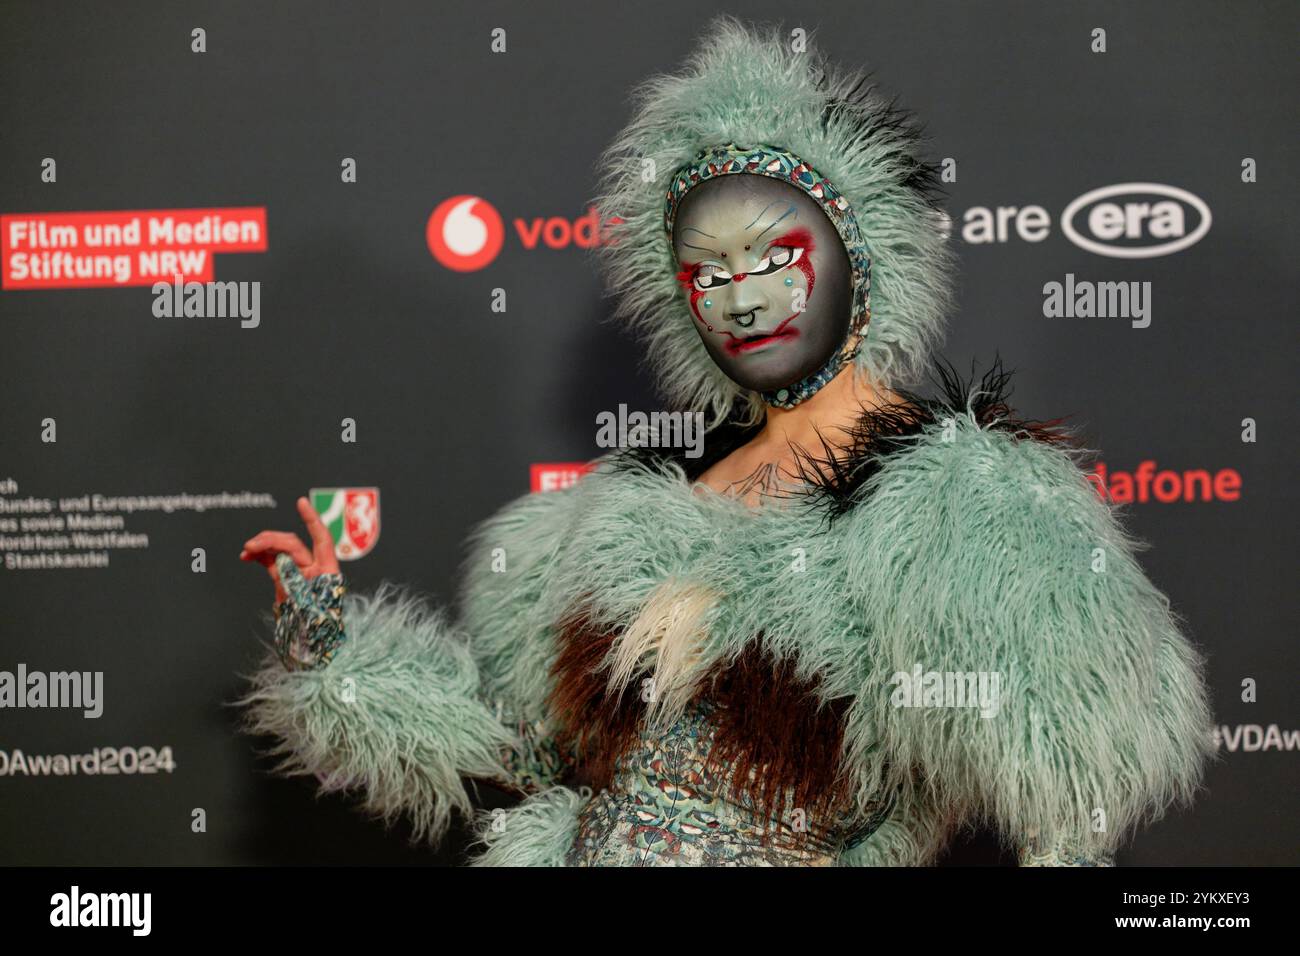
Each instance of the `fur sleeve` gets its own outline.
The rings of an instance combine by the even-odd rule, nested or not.
[[[875,831],[863,841],[845,850],[837,861],[840,866],[866,866],[870,867],[897,866],[915,867],[930,864],[943,848],[952,832],[952,821],[928,799],[928,795],[916,788],[904,787],[887,817]]]
[[[393,588],[384,587],[372,597],[346,597],[342,615],[348,636],[328,667],[288,672],[276,656],[268,656],[245,700],[248,729],[279,738],[280,771],[316,774],[326,790],[359,790],[368,809],[386,819],[409,813],[417,832],[436,838],[446,829],[452,810],[467,812],[471,805],[461,778],[470,776],[529,793],[553,785],[567,765],[545,722],[543,708],[551,649],[543,602],[549,560],[565,528],[567,492],[522,497],[489,520],[472,537],[460,626],[453,627],[442,613]]]
[[[849,756],[865,767],[881,742],[893,767],[920,774],[941,801],[962,815],[992,820],[1009,842],[1021,843],[1030,836],[1091,854],[1111,852],[1130,830],[1194,793],[1210,743],[1210,723],[1199,656],[1179,631],[1166,598],[1151,584],[1134,558],[1135,547],[1069,455],[1053,445],[978,426],[970,415],[960,415],[921,434],[914,447],[897,454],[870,482],[867,501],[853,513],[854,546],[848,569],[878,649],[849,719]],[[985,699],[971,703],[969,690],[985,690]]]
[[[551,668],[556,651],[553,623],[566,609],[555,604],[555,589],[550,586],[558,555],[568,537],[574,501],[573,489],[525,496],[508,506],[475,530],[464,572],[460,603],[462,624],[471,638],[471,647],[482,677],[484,695],[519,732],[524,751],[519,757],[522,790],[538,790],[556,783],[567,766],[567,757],[555,744],[546,702],[551,686]]]
[[[505,780],[502,756],[515,740],[480,697],[477,669],[465,639],[446,624],[441,614],[412,598],[385,587],[371,597],[346,597],[343,614],[349,636],[327,668],[289,671],[274,654],[254,676],[250,693],[244,699],[248,730],[277,737],[280,772],[317,774],[324,790],[359,791],[367,809],[387,820],[407,812],[418,834],[436,838],[446,829],[452,809],[467,813],[471,807],[462,776]]]

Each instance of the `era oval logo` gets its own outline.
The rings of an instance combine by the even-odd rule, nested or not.
[[[490,203],[480,197],[469,195],[458,195],[441,202],[430,216],[426,229],[426,240],[431,253],[443,265],[450,269],[465,272],[481,269],[493,261],[502,247],[505,231],[501,216]]]
[[[1172,254],[1193,245],[1207,233],[1213,219],[1206,203],[1190,192],[1171,186],[1153,183],[1125,183],[1096,189],[1079,196],[1066,207],[1061,217],[1062,230],[1069,240],[1083,249],[1103,256],[1123,258],[1148,258]],[[1192,229],[1188,230],[1188,211],[1193,213],[1197,221]],[[1081,212],[1085,212],[1079,226],[1075,221]]]

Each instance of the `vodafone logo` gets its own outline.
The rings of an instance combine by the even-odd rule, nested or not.
[[[433,256],[445,267],[460,272],[476,271],[490,265],[501,251],[506,231],[502,218],[490,202],[477,196],[459,195],[441,202],[430,216],[426,229],[426,241]],[[575,218],[556,216],[513,219],[513,225],[521,246],[530,253],[542,247],[557,250],[573,247],[587,249],[617,241],[610,231],[624,220],[614,216],[602,224],[594,207],[589,206],[586,213]]]
[[[1110,468],[1103,462],[1099,462],[1087,477],[1102,500],[1118,504],[1158,502],[1164,504],[1183,502],[1240,501],[1242,494],[1243,477],[1236,469],[1226,468],[1213,472],[1207,469],[1187,469],[1157,468],[1155,460],[1143,460],[1132,473]]]
[[[426,229],[426,240],[431,253],[441,264],[450,269],[463,272],[479,270],[492,262],[498,254],[504,241],[505,229],[500,215],[490,203],[480,197],[469,195],[458,195],[443,201],[431,214]]]

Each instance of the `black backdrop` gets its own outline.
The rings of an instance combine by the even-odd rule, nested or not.
[[[261,282],[261,325],[243,330],[234,319],[156,319],[147,287],[0,291],[0,475],[6,499],[251,491],[273,495],[276,507],[127,514],[126,531],[147,535],[148,548],[111,549],[108,568],[0,571],[0,669],[103,671],[106,703],[97,721],[70,710],[0,710],[0,863],[454,862],[463,851],[463,833],[431,852],[354,814],[340,798],[312,799],[310,781],[273,779],[229,708],[260,651],[271,588],[260,570],[236,561],[241,541],[263,526],[294,527],[293,498],[316,486],[379,487],[383,533],[373,552],[344,568],[358,589],[394,578],[451,601],[467,529],[529,486],[529,465],[591,458],[598,411],[659,407],[633,341],[611,324],[589,256],[575,246],[525,248],[513,223],[585,214],[598,152],[625,120],[630,86],[680,61],[707,25],[700,4],[663,0],[654,4],[19,4],[0,6],[0,213],[253,206],[267,210],[267,251],[217,256],[217,279]],[[1209,657],[1214,713],[1225,740],[1198,804],[1143,832],[1121,863],[1298,862],[1294,546],[1297,419],[1294,406],[1296,5],[1289,3],[943,3],[911,1],[797,7],[761,1],[731,10],[812,30],[835,58],[872,65],[881,83],[926,119],[935,158],[957,160],[949,201],[962,263],[960,303],[944,353],[959,364],[1000,354],[1018,370],[1016,404],[1030,417],[1075,416],[1111,469],[1232,470],[1242,477],[1237,499],[1126,505],[1129,527],[1153,545],[1143,561]],[[1202,240],[1172,255],[1129,259],[1087,252],[1062,234],[1060,213],[1089,189],[1133,182],[1165,183],[1205,201],[1214,223]],[[486,198],[507,222],[502,253],[485,269],[461,273],[440,266],[424,241],[430,212],[459,193]],[[1044,317],[1043,285],[1075,279],[1151,283],[1152,320]],[[144,746],[173,748],[170,773],[61,776],[15,770],[13,757]],[[982,243],[962,231],[970,209],[1036,205],[1052,219],[1046,238]],[[957,844],[950,861],[999,860],[991,840],[979,835]],[[1274,725],[1290,744],[1249,745]],[[357,421],[358,441],[340,442],[341,419]],[[356,158],[357,182],[340,181],[343,158]],[[193,28],[206,30],[206,53],[191,52]],[[41,181],[44,158],[57,160],[57,181]],[[192,571],[192,549],[206,549],[207,571]],[[506,313],[491,310],[495,288],[508,292]],[[506,30],[506,53],[490,49],[496,27]],[[1092,52],[1094,29],[1106,30],[1106,53]],[[193,809],[206,811],[206,832],[192,832]],[[1257,163],[1257,182],[1242,182],[1244,159]],[[57,442],[42,441],[45,419],[56,421]],[[1256,422],[1256,441],[1241,440],[1245,418]]]

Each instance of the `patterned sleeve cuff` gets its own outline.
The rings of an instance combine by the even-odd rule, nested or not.
[[[1022,842],[1019,854],[1019,865],[1027,867],[1114,867],[1114,859],[1112,854],[1087,849],[1075,842],[1060,840],[1047,840],[1036,838],[1028,838]]]
[[[503,763],[511,784],[517,790],[526,794],[539,792],[552,786],[564,779],[574,760],[572,750],[561,746],[544,721],[530,721],[518,718],[500,701],[494,701],[488,706],[494,706],[497,719],[516,734],[517,746],[509,748],[504,755]]]
[[[281,553],[275,562],[287,598],[275,606],[274,647],[288,670],[308,670],[326,666],[346,639],[342,611],[342,600],[346,590],[341,574],[321,574],[309,580],[304,578],[289,556]]]

